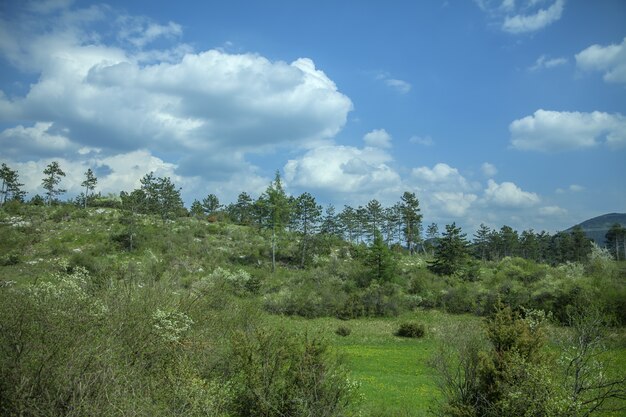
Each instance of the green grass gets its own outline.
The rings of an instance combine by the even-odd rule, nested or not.
[[[351,372],[351,377],[360,383],[363,399],[362,406],[363,416],[427,416],[429,408],[435,406],[438,395],[434,374],[428,363],[437,346],[437,335],[441,326],[450,321],[479,321],[476,317],[464,316],[455,316],[435,311],[421,311],[402,315],[395,318],[371,318],[346,321],[331,318],[309,319],[287,317],[270,319],[282,321],[286,325],[324,334],[339,353],[343,355]],[[424,338],[414,339],[398,337],[394,335],[400,323],[409,320],[425,324],[426,332]],[[341,325],[351,328],[351,334],[344,337],[335,334],[335,330]]]

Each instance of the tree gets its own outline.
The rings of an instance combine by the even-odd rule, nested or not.
[[[308,241],[312,233],[315,233],[321,217],[322,210],[321,206],[317,204],[314,197],[310,194],[306,192],[296,198],[294,202],[294,217],[295,227],[301,236],[301,260],[300,267],[303,268],[305,263]]]
[[[434,254],[434,249],[437,245],[438,244],[439,234],[438,227],[436,223],[431,223],[427,228],[426,232],[427,242],[431,250],[431,254],[435,255]]]
[[[14,200],[23,201],[25,193],[20,188],[24,185],[18,182],[18,178],[19,176],[17,171],[11,169],[3,162],[0,168],[0,178],[1,182],[0,187],[0,206],[7,202],[5,201]]]
[[[375,279],[381,282],[389,282],[393,277],[395,268],[395,264],[392,253],[384,241],[381,233],[375,229],[373,242],[368,249],[366,260],[366,264],[371,267]]]
[[[434,260],[428,266],[429,269],[439,275],[453,275],[459,273],[466,266],[468,259],[468,243],[466,239],[466,234],[461,233],[461,228],[452,223],[451,225],[446,225],[446,229],[439,241],[434,253]]]
[[[503,256],[515,256],[517,252],[519,244],[519,237],[517,232],[509,226],[505,225],[500,228],[500,235],[501,253],[503,253]]]
[[[620,256],[622,259],[626,259],[626,229],[620,223],[614,223],[611,227],[605,236],[607,246],[612,253],[616,260],[620,260]],[[620,245],[623,251],[623,256],[620,255],[622,252],[620,249]]]
[[[192,204],[190,208],[190,211],[192,215],[196,217],[200,217],[204,215],[204,209],[202,204],[196,199],[195,199]]]
[[[491,232],[490,228],[482,223],[481,223],[479,228],[474,235],[473,247],[475,256],[479,257],[483,261],[487,259],[487,255],[489,246],[489,236]]]
[[[367,229],[372,239],[374,236],[376,231],[380,231],[383,218],[383,209],[381,203],[375,199],[371,199],[368,203],[365,209],[366,211],[365,215],[366,219]]]
[[[320,230],[320,232],[327,235],[339,237],[341,236],[341,228],[338,217],[335,212],[335,208],[331,203],[326,207]]]
[[[169,177],[160,177],[156,178],[152,171],[140,180],[141,184],[140,188],[144,195],[142,211],[148,213],[157,214],[161,216],[163,222],[176,216],[184,207],[180,192],[180,188],[176,188]]]
[[[94,190],[97,183],[97,179],[94,174],[90,167],[85,173],[85,178],[86,178],[81,184],[81,186],[85,187],[84,209],[85,208],[87,207],[87,202],[89,198],[89,192]]]
[[[403,231],[406,244],[410,254],[414,254],[416,245],[421,241],[420,235],[421,229],[422,216],[420,212],[419,202],[414,193],[404,192],[401,198],[401,203],[400,207],[402,220],[404,224],[404,228]]]
[[[342,224],[342,228],[346,235],[348,242],[355,243],[357,234],[358,224],[356,213],[352,207],[345,205],[343,210],[339,215],[339,219]]]
[[[229,208],[229,214],[232,220],[241,225],[250,224],[252,220],[252,215],[253,201],[249,194],[245,192],[241,192],[239,195],[235,204],[231,204]]]
[[[261,226],[271,231],[272,272],[275,272],[277,240],[282,234],[289,221],[291,214],[288,199],[284,190],[279,172],[276,170],[275,178],[270,184],[263,195],[258,199],[258,204],[260,215]]]
[[[43,188],[46,190],[46,196],[47,204],[50,205],[55,199],[55,197],[66,192],[66,190],[57,187],[61,181],[61,177],[65,177],[66,174],[62,171],[57,161],[53,161],[45,168],[43,172],[46,177],[43,178],[42,183]]]
[[[572,238],[572,257],[571,261],[582,262],[586,259],[591,252],[591,239],[588,238],[580,225],[578,225],[573,228],[571,232]]]
[[[215,215],[217,211],[221,209],[221,205],[217,196],[213,194],[209,194],[206,198],[203,199],[202,203],[202,207],[206,215],[210,216]]]

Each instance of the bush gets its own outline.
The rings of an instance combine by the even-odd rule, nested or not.
[[[423,324],[418,323],[414,322],[405,322],[400,325],[398,329],[395,333],[395,335],[400,337],[415,338],[419,338],[423,337],[425,333],[425,329]]]
[[[351,334],[351,330],[349,327],[342,325],[340,325],[335,331],[336,334],[340,336],[345,337]]]

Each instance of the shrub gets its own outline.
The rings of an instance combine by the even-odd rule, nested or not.
[[[335,331],[336,334],[340,336],[345,337],[351,334],[351,329],[348,327],[344,325],[339,325]]]
[[[425,333],[425,329],[423,324],[414,322],[404,322],[406,323],[401,323],[398,329],[395,333],[395,335],[400,337],[415,338],[419,338],[423,337]]]

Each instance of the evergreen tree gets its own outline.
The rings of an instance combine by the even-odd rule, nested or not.
[[[439,237],[438,227],[436,223],[431,223],[427,228],[426,233],[427,241],[427,245],[430,249],[432,254],[434,255],[434,248],[437,246]]]
[[[316,232],[320,221],[322,210],[321,206],[317,204],[314,197],[310,194],[306,192],[296,198],[293,203],[294,215],[292,216],[295,224],[295,228],[301,236],[301,260],[300,267],[304,268],[307,252],[307,247],[310,236]]]
[[[195,198],[190,208],[190,210],[191,214],[195,217],[200,217],[204,215],[205,213],[202,203],[196,199]]]
[[[505,256],[514,256],[517,254],[519,243],[519,237],[517,232],[509,226],[505,225],[500,229],[500,237],[501,253]]]
[[[420,236],[421,230],[422,215],[420,213],[419,202],[414,193],[404,192],[401,198],[401,203],[400,207],[401,211],[401,215],[404,226],[403,230],[407,248],[410,254],[414,254],[417,244],[421,242]]]
[[[43,188],[46,190],[47,202],[48,205],[53,204],[52,203],[59,194],[65,193],[66,189],[57,188],[61,180],[61,177],[65,177],[66,174],[62,171],[57,161],[53,161],[45,168],[43,172],[46,177],[43,178],[42,183]]]
[[[213,194],[210,194],[202,200],[202,208],[205,214],[209,216],[215,215],[220,208],[222,207],[217,196]]]
[[[163,222],[178,215],[184,207],[181,195],[180,188],[176,188],[169,177],[162,177],[156,178],[152,172],[141,178],[141,190],[144,194],[142,211],[146,213],[151,213],[160,215]]]
[[[607,247],[612,253],[616,260],[626,259],[626,229],[620,223],[614,223],[605,235],[606,243]]]
[[[468,247],[468,243],[466,239],[466,234],[461,233],[461,228],[452,223],[451,225],[446,225],[446,229],[439,241],[434,253],[434,260],[429,264],[428,268],[437,274],[442,275],[453,275],[462,271],[467,264],[469,251]]]
[[[291,209],[289,205],[289,201],[284,190],[279,171],[276,172],[274,181],[270,184],[263,195],[259,198],[258,203],[260,216],[261,226],[271,231],[272,272],[275,272],[276,258],[277,241],[284,231],[285,227],[289,223],[291,214]]]
[[[346,238],[350,243],[355,243],[358,232],[358,222],[355,210],[352,207],[345,205],[343,210],[339,215],[339,219],[342,225],[342,228],[346,236]]]
[[[395,267],[395,262],[393,258],[393,255],[388,246],[386,245],[380,232],[376,230],[374,233],[374,237],[372,243],[368,249],[366,263],[372,270],[374,278],[380,282],[389,282],[393,278]]]
[[[88,200],[90,195],[89,193],[94,190],[97,183],[97,179],[94,174],[90,167],[85,173],[85,180],[81,184],[81,186],[85,187],[84,200],[84,208],[86,208]]]
[[[591,251],[592,246],[591,241],[586,235],[581,226],[578,225],[573,228],[571,232],[572,238],[572,256],[571,261],[582,262],[586,260]]]
[[[0,206],[10,200],[24,201],[25,192],[20,189],[24,185],[19,183],[18,178],[19,176],[17,171],[10,168],[3,162],[0,168]]]
[[[365,209],[366,227],[371,239],[373,239],[376,232],[381,230],[381,226],[383,219],[383,208],[381,204],[378,200],[374,199],[368,202]]]
[[[482,223],[481,223],[479,228],[474,235],[473,247],[474,251],[474,255],[484,261],[488,258],[487,257],[489,246],[489,236],[491,232],[490,228]]]
[[[525,259],[529,259],[534,261],[539,262],[541,258],[541,254],[540,245],[539,239],[532,229],[522,231],[520,238],[520,242],[521,254]]]
[[[335,207],[331,204],[326,207],[320,230],[320,232],[327,235],[339,237],[341,236],[341,226],[339,221],[338,216],[335,211]]]
[[[251,223],[253,215],[253,201],[249,194],[245,192],[241,192],[238,196],[237,201],[234,205],[232,205],[229,211],[232,220],[241,225],[246,225]]]

